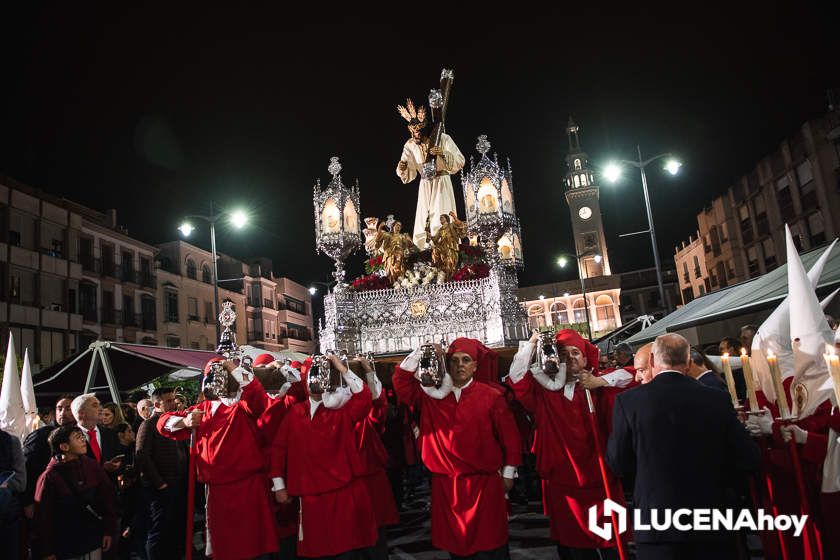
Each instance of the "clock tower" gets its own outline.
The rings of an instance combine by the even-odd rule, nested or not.
[[[599,188],[595,182],[592,171],[589,167],[586,153],[581,150],[579,139],[579,127],[570,116],[566,131],[569,144],[569,152],[566,158],[568,168],[566,176],[566,199],[570,210],[580,277],[585,278],[611,274],[599,202]]]

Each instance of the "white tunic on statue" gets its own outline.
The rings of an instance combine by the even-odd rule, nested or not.
[[[438,175],[430,180],[421,179],[419,188],[413,235],[413,241],[421,250],[426,247],[425,234],[426,222],[428,216],[432,235],[436,233],[440,226],[440,217],[456,210],[454,194],[450,175],[459,172],[464,165],[464,157],[450,136],[444,133],[441,138],[442,155],[437,157],[437,165]],[[404,184],[410,183],[420,174],[426,158],[426,149],[424,145],[416,143],[412,138],[405,143],[400,160],[408,163],[404,172],[397,168],[396,172]]]

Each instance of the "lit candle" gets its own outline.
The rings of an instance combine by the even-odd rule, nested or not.
[[[768,352],[767,358],[775,393],[776,391],[777,406],[778,406],[781,418],[785,419],[790,417],[790,411],[783,385],[777,358],[773,352]]]
[[[759,409],[755,388],[753,375],[750,362],[750,357],[747,353],[745,348],[741,348],[741,360],[743,373],[751,412],[757,412]]]
[[[824,357],[831,376],[834,388],[836,402],[840,405],[840,355],[839,357],[833,345],[826,344],[826,353]]]
[[[729,360],[729,353],[724,353],[722,356],[722,364],[727,386],[733,403],[733,407],[738,408],[739,404],[735,386],[734,378]]]

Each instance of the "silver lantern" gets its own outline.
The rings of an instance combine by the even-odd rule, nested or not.
[[[342,168],[338,157],[331,157],[328,170],[333,177],[326,189],[321,189],[320,180],[316,181],[313,197],[316,237],[316,252],[323,252],[335,261],[335,271],[333,275],[337,282],[337,290],[343,286],[345,277],[344,260],[361,246],[361,232],[358,182],[352,187],[348,188],[342,183],[340,173]]]
[[[523,264],[521,248],[521,234],[513,200],[512,181],[512,174],[509,160],[506,168],[500,165],[496,155],[492,160],[487,154],[492,146],[485,135],[480,135],[476,147],[481,156],[477,164],[471,157],[469,171],[462,175],[462,185],[464,194],[468,228],[470,235],[477,235],[488,260],[493,267],[502,266],[521,268]]]

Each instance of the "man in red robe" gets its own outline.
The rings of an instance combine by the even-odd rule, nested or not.
[[[331,368],[340,374],[346,385],[329,391],[321,384],[313,382],[309,375],[310,359],[302,365],[301,374],[308,384],[309,399],[292,407],[287,413],[274,439],[271,457],[271,473],[274,483],[275,498],[280,503],[288,503],[293,495],[300,499],[300,507],[297,555],[307,557],[336,557],[346,560],[365,557],[378,538],[376,521],[367,488],[361,478],[363,473],[362,460],[356,442],[355,426],[367,416],[371,407],[371,390],[335,356],[329,357]]]
[[[186,410],[161,414],[156,427],[163,436],[178,440],[186,440],[194,428],[196,439],[196,464],[199,478],[207,487],[207,555],[217,560],[243,560],[257,557],[278,551],[277,536],[270,503],[269,482],[265,458],[257,432],[257,420],[267,407],[267,397],[262,385],[252,373],[230,362],[215,358],[205,366],[204,401]],[[213,366],[213,362],[221,362],[223,370]]]
[[[389,460],[389,455],[382,442],[381,435],[384,431],[388,405],[381,381],[377,377],[373,364],[361,356],[357,360],[363,371],[372,396],[372,406],[368,415],[356,425],[356,439],[362,462],[362,479],[370,496],[379,536],[375,549],[371,552],[370,557],[374,559],[387,560],[388,555],[386,527],[399,524],[399,516],[388,476],[386,470]]]
[[[300,370],[301,362],[292,362],[287,365],[275,360],[271,354],[266,353],[257,356],[253,363],[254,367],[273,367],[281,371],[285,382],[275,391],[267,391],[268,406],[257,421],[258,433],[268,464],[272,444],[279,428],[289,409],[296,404],[308,398],[301,382]],[[280,559],[295,558],[297,540],[299,511],[297,499],[283,505],[271,499],[275,513],[274,517],[277,523],[277,532],[279,540]]]
[[[419,374],[420,350],[411,353],[394,372],[392,382],[399,399],[406,404],[420,409],[420,444],[423,462],[432,473],[431,488],[431,529],[433,546],[449,552],[452,558],[469,557],[483,559],[509,558],[507,511],[505,493],[512,488],[521,456],[521,444],[519,432],[502,390],[496,385],[497,355],[475,339],[459,338],[452,342],[445,356],[448,371],[440,388],[421,386]],[[442,349],[438,346],[435,351],[442,357]]]
[[[517,398],[536,420],[533,450],[537,459],[537,470],[542,480],[544,511],[550,518],[550,537],[557,542],[560,558],[598,558],[597,550],[616,546],[614,540],[606,541],[588,530],[588,509],[595,504],[602,510],[606,494],[600,470],[585,389],[590,389],[597,416],[595,422],[603,451],[609,436],[609,418],[615,393],[629,386],[634,378],[623,369],[600,377],[598,370],[598,349],[572,329],[558,331],[555,337],[559,360],[557,368],[546,372],[537,364],[531,365],[538,334],[521,345],[512,363],[507,382],[513,389]],[[612,498],[620,502],[624,499],[620,482],[607,470],[610,481]]]

